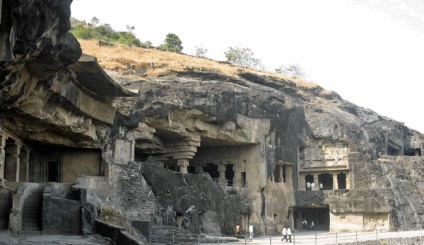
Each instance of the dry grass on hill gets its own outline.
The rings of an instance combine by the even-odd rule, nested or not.
[[[281,74],[257,71],[219,62],[214,60],[177,53],[164,51],[155,49],[121,46],[99,46],[97,40],[78,40],[84,53],[97,57],[98,63],[105,69],[120,72],[131,70],[146,70],[144,74],[148,76],[156,77],[162,75],[170,74],[172,72],[197,71],[209,71],[218,73],[226,76],[238,78],[238,74],[242,72],[248,72],[263,76],[273,77],[284,80],[290,80],[294,82],[299,86],[309,88],[313,88],[318,86],[317,84],[303,80],[289,78]]]

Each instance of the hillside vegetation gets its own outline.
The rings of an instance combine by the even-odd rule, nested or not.
[[[289,78],[281,74],[258,71],[240,67],[223,62],[219,62],[208,58],[198,57],[180,53],[170,52],[152,48],[146,48],[122,45],[104,46],[99,45],[97,40],[87,40],[79,39],[83,52],[96,57],[99,63],[104,69],[119,72],[125,72],[142,79],[142,77],[157,77],[179,73],[190,72],[211,72],[234,78],[239,80],[239,74],[248,72],[261,76],[271,77],[283,81],[292,81],[298,86],[309,88],[319,87],[315,83],[299,79]]]

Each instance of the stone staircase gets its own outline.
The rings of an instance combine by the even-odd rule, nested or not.
[[[153,226],[151,230],[150,237],[150,243],[148,244],[197,244],[198,239],[196,235],[191,233],[189,230],[185,229],[181,229],[177,227],[169,226]]]
[[[25,200],[22,211],[22,232],[41,232],[42,228],[42,203],[43,191],[45,186],[41,186],[32,191]]]

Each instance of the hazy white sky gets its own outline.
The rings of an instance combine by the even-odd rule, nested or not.
[[[160,45],[168,33],[176,33],[183,42],[183,53],[194,54],[195,46],[202,46],[208,49],[206,56],[217,60],[225,60],[224,53],[230,46],[248,47],[252,49],[256,57],[260,58],[268,71],[273,71],[276,67],[292,62],[300,64],[308,74],[308,78],[326,89],[336,91],[344,98],[360,106],[367,107],[383,115],[405,123],[409,127],[424,132],[424,119],[422,103],[424,88],[424,0],[418,0],[212,0],[119,0],[74,0],[71,7],[73,18],[88,21],[95,15],[102,23],[108,23],[116,30],[126,30],[126,25],[136,26],[134,32],[141,41],[152,41],[154,46]]]

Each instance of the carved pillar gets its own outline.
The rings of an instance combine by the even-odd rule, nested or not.
[[[180,173],[184,174],[188,174],[188,169],[189,163],[188,159],[178,159],[178,165],[180,168]]]
[[[306,191],[306,186],[305,175],[304,173],[300,173],[299,176],[299,190],[302,191]]]
[[[11,182],[19,182],[20,159],[19,157],[21,149],[21,146],[17,144],[10,144],[12,145],[7,145],[5,150],[6,154],[5,163],[5,179]]]
[[[347,173],[346,176],[346,189],[350,189],[350,180],[349,173]]]
[[[318,173],[317,173],[313,175],[314,181],[314,190],[319,190],[319,184],[318,177]]]
[[[337,174],[333,174],[333,190],[337,190],[338,188],[338,181]]]
[[[219,164],[218,166],[219,178],[218,182],[221,186],[225,188],[226,186],[226,181],[225,177],[226,167],[224,164]]]
[[[281,165],[276,166],[278,167],[278,178],[276,182],[283,182],[283,166]]]
[[[30,152],[28,149],[24,148],[21,150],[20,159],[20,169],[19,178],[20,182],[28,182],[29,180],[29,158]]]
[[[5,169],[4,167],[5,165],[5,154],[6,138],[5,136],[0,134],[0,186],[4,186],[5,172],[4,173]]]
[[[285,164],[285,175],[286,181],[285,181],[289,188],[293,189],[293,177],[292,179],[293,173],[293,163],[287,162]],[[303,182],[304,184],[304,181]]]
[[[293,212],[294,212],[292,208],[289,208],[288,211],[288,220],[289,226],[293,231],[294,227],[294,219]]]

